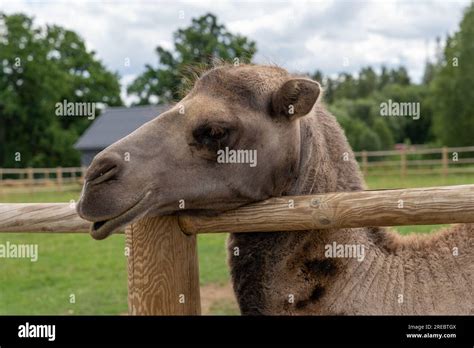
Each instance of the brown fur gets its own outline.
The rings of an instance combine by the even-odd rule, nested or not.
[[[115,229],[142,216],[181,213],[213,214],[274,196],[363,190],[365,186],[350,146],[336,121],[317,100],[320,93],[319,85],[315,82],[290,74],[278,67],[245,65],[239,67],[221,66],[205,73],[196,81],[192,90],[173,108],[99,154],[89,169],[78,209],[80,216],[95,222],[92,232],[96,239],[104,238]],[[456,225],[445,231],[428,236],[402,237],[386,229],[374,227],[367,228],[292,232],[230,234],[228,242],[229,262],[235,292],[242,314],[473,314],[474,248],[473,225]],[[257,149],[259,161],[256,169],[240,164],[216,164],[216,151],[225,143],[240,149]],[[362,263],[351,257],[330,258],[325,255],[325,248],[335,242],[342,245],[364,245],[366,252]],[[131,163],[124,163],[122,157],[125,152],[131,153]],[[180,210],[177,203],[185,199],[186,209]],[[184,116],[179,111],[180,105],[186,109]],[[239,250],[238,256],[233,256],[236,246]]]

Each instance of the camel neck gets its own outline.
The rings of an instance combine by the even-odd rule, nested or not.
[[[317,107],[311,115],[304,117],[300,120],[300,155],[298,176],[288,193],[290,195],[303,195],[343,191],[352,191],[363,190],[366,186],[363,180],[356,160],[352,150],[345,137],[342,130],[333,116],[325,112],[321,107]]]
[[[234,289],[242,314],[410,314],[473,314],[472,296],[473,292],[472,226],[460,225],[451,232],[440,233],[437,237],[427,238],[417,237],[403,238],[382,228],[372,227],[348,229],[332,229],[286,233],[282,232],[249,233],[231,234],[228,241],[229,261]],[[363,190],[365,186],[352,152],[339,126],[331,115],[317,109],[315,114],[302,118],[299,174],[288,195],[302,195],[329,192]]]
[[[305,263],[324,269],[329,268],[332,276],[336,269],[334,263],[324,261],[324,255],[319,250],[334,237],[337,231],[304,231],[296,233],[253,233],[231,234],[228,242],[229,261],[234,289],[243,314],[259,314],[280,312],[285,313],[283,309],[274,307],[274,303],[288,296],[283,288],[268,290],[269,284],[277,284],[276,279],[285,276],[289,277],[282,284],[295,284],[294,293],[301,297],[306,296],[301,279],[292,279],[306,268]],[[340,127],[332,116],[317,108],[313,112],[300,120],[300,137],[301,145],[298,175],[287,195],[302,195],[329,192],[358,190],[363,189],[364,185],[359,173],[358,165]],[[325,287],[321,289],[314,287],[315,297],[320,292],[328,291]],[[297,250],[303,250],[302,258],[294,259]],[[362,230],[359,238],[367,238]],[[341,239],[342,244],[352,239]],[[296,265],[288,268],[288,263]],[[234,251],[238,249],[238,257]],[[316,249],[316,254],[311,256]],[[347,238],[353,237],[347,234]],[[323,241],[322,236],[326,236]]]

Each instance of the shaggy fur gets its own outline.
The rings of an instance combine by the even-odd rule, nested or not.
[[[353,314],[474,314],[474,227],[470,225],[456,225],[444,231],[426,236],[419,235],[403,237],[388,229],[380,228],[367,228],[311,231],[295,233],[250,233],[232,234],[228,240],[229,260],[235,292],[243,314],[299,314],[303,315],[316,314],[330,315]],[[318,104],[309,115],[301,118],[301,162],[298,172],[298,180],[287,193],[291,195],[315,194],[327,192],[363,190],[365,186],[351,149],[339,125],[323,106]],[[334,242],[340,244],[365,245],[365,259],[361,263],[353,258],[325,258],[324,247]],[[236,246],[241,256],[235,257],[232,252]],[[458,256],[453,255],[457,249]]]
[[[81,198],[77,206],[79,215],[93,222],[91,233],[95,239],[105,238],[115,230],[146,215],[187,214],[214,214],[250,203],[277,196],[363,190],[365,186],[351,149],[339,125],[318,100],[321,93],[319,85],[311,80],[290,74],[280,67],[247,65],[239,66],[225,65],[210,70],[198,78],[190,92],[172,108],[98,154],[88,170]],[[473,314],[474,244],[473,225],[459,225],[430,236],[402,237],[385,229],[375,227],[369,228],[292,232],[231,234],[228,241],[230,266],[235,293],[243,314]],[[258,151],[258,165],[216,163],[216,150],[225,147],[240,149],[254,149]],[[325,248],[335,242],[339,245],[365,246],[365,257],[362,262],[350,257],[326,257]],[[238,256],[234,256],[234,247],[239,249]]]

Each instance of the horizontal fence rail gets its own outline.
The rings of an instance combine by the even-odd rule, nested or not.
[[[352,228],[370,226],[392,226],[474,222],[474,185],[453,186],[411,189],[383,190],[332,193],[317,195],[273,198],[266,201],[246,206],[234,211],[230,211],[214,217],[180,217],[180,225],[183,231],[188,233],[229,232],[257,232],[290,231],[317,229],[344,228]]]
[[[406,225],[474,222],[474,185],[463,185],[427,188],[330,193],[315,195],[274,198],[227,212],[215,217],[187,217],[167,216],[142,219],[126,228],[126,240],[128,279],[128,306],[130,315],[196,315],[201,314],[199,273],[196,234],[212,232],[290,231],[350,227]],[[73,203],[0,204],[0,232],[87,232],[91,224],[78,217]]]
[[[67,167],[45,168],[33,168],[0,168],[0,186],[7,187],[11,187],[26,186],[30,187],[39,185],[44,186],[52,185],[56,186],[60,189],[62,189],[63,185],[72,184],[83,183],[84,176],[87,169],[86,167]]]
[[[54,233],[71,232],[87,232],[90,226],[90,222],[84,220],[77,215],[74,203],[0,203],[0,232],[50,232]]]
[[[353,153],[359,162],[360,167],[365,176],[399,176],[403,178],[409,175],[440,175],[445,177],[451,174],[474,174],[474,166],[470,166],[474,161],[474,146],[467,147],[419,148],[421,147],[404,148],[399,150],[377,151],[362,151]]]
[[[417,147],[398,150],[372,151],[365,151],[353,152],[365,176],[391,176],[395,175],[403,177],[410,175],[437,175],[446,176],[450,174],[474,174],[474,146],[463,147],[423,148]],[[77,167],[35,168],[0,168],[0,186],[41,186],[54,185],[60,188],[64,185],[82,183],[87,167]]]
[[[213,217],[181,216],[177,220],[183,232],[190,234],[200,233],[293,231],[315,229],[342,228],[351,228],[369,226],[392,226],[474,222],[474,184],[426,188],[343,192],[314,195],[280,197],[249,205]],[[9,203],[0,205],[0,232],[87,232],[91,224],[77,216],[74,203]]]

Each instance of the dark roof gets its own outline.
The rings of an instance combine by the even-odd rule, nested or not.
[[[110,145],[125,136],[131,133],[145,123],[151,120],[168,109],[169,105],[160,105],[158,106],[115,107],[106,108],[102,113],[82,135],[73,147],[80,150],[102,149]]]

